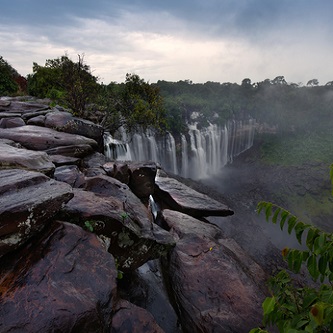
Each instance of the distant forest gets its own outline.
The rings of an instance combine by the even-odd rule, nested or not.
[[[123,125],[127,126],[128,131],[136,131],[139,125],[144,128],[152,128],[171,131],[175,134],[186,130],[186,124],[191,121],[191,115],[196,114],[196,122],[203,127],[210,123],[224,124],[227,120],[255,118],[259,123],[266,123],[277,128],[280,133],[296,131],[307,131],[314,127],[325,130],[333,128],[333,80],[321,86],[317,79],[312,79],[304,86],[300,84],[288,83],[283,76],[254,83],[249,78],[245,78],[241,84],[227,82],[223,83],[216,82],[194,83],[189,80],[170,82],[161,80],[156,83],[151,84],[135,74],[127,74],[125,82],[121,83],[100,84],[84,60],[83,56],[78,56],[78,61],[73,61],[66,55],[59,58],[47,60],[44,66],[33,63],[33,73],[24,78],[0,55],[0,95],[31,95],[40,98],[49,98],[54,102],[71,109],[75,114],[96,119],[112,131]]]

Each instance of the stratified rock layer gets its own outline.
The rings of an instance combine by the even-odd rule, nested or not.
[[[160,201],[165,203],[167,207],[195,217],[218,216],[225,216],[232,215],[233,211],[225,205],[209,197],[194,190],[174,179],[169,177],[157,177],[155,181],[156,186],[155,191],[155,195]]]
[[[67,202],[73,197],[72,188],[67,184],[53,180],[40,173],[15,169],[0,170],[0,257],[6,253],[15,250],[33,236],[42,230],[62,207]]]

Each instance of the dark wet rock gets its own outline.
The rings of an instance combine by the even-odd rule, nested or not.
[[[16,127],[25,126],[25,123],[23,119],[19,117],[14,117],[10,118],[4,118],[0,119],[0,128],[11,128]]]
[[[21,101],[13,99],[5,101],[3,101],[7,104],[5,106],[3,105],[0,110],[7,111],[5,112],[12,113],[17,113],[21,115],[25,115],[24,114],[36,112],[49,109],[48,105],[49,101],[45,101],[44,103],[39,103],[35,101]]]
[[[66,204],[62,212],[62,218],[82,226],[88,221],[96,234],[105,236],[111,239],[111,245],[109,250],[117,259],[117,261],[122,270],[127,271],[133,270],[149,260],[159,258],[161,255],[165,255],[174,245],[173,237],[167,232],[158,226],[152,224],[152,219],[150,214],[145,206],[141,202],[129,189],[126,185],[121,183],[116,180],[106,176],[99,176],[87,180],[84,190],[75,190],[73,199]]]
[[[9,139],[19,143],[23,146],[29,149],[34,150],[45,150],[62,146],[71,146],[88,145],[95,150],[98,146],[96,141],[82,136],[60,132],[47,128],[36,126],[29,125],[8,129],[0,129],[0,138]]]
[[[112,321],[111,333],[126,333],[124,332],[133,333],[143,333],[141,332],[150,333],[164,333],[165,331],[158,325],[153,317],[149,312],[144,309],[137,306],[125,300],[120,300],[117,304],[114,315]]]
[[[77,188],[82,187],[85,182],[85,177],[76,165],[70,165],[66,166],[61,166],[56,168],[54,174],[54,179],[58,181],[64,182],[70,185],[74,188]]]
[[[170,302],[165,286],[159,258],[148,262],[132,272],[124,274],[123,278],[118,281],[118,296],[138,306],[147,310],[152,314],[156,321],[163,330],[168,333],[181,333],[182,331],[179,325],[178,317]]]
[[[82,167],[85,168],[102,168],[102,167],[106,162],[106,156],[98,152],[94,152],[94,153],[83,158],[82,163]]]
[[[61,208],[61,206],[73,197],[72,188],[67,184],[50,179],[41,173],[21,170],[17,169],[12,169],[8,170],[0,170],[0,257],[6,253],[14,250],[24,243],[43,229]]]
[[[78,144],[74,145],[60,146],[52,148],[46,150],[47,154],[52,155],[61,155],[76,158],[80,158],[84,157],[93,153],[94,149],[91,145],[87,144]]]
[[[218,216],[226,216],[234,214],[232,210],[224,204],[215,200],[204,194],[198,192],[185,185],[173,178],[167,177],[156,177],[155,184],[156,184],[155,191],[155,195],[160,203],[165,203],[166,207],[176,210],[195,217]]]
[[[72,134],[76,134],[85,136],[85,137],[93,139],[100,144],[103,140],[103,135],[104,131],[102,126],[97,125],[90,121],[75,117],[69,112],[62,112],[58,111],[54,112],[51,112],[46,115],[44,126],[55,129],[59,131],[68,133]]]
[[[119,162],[108,162],[103,165],[103,169],[105,170],[107,175],[114,178],[127,185],[129,184],[130,180],[130,173],[129,168],[127,163]]]
[[[96,152],[82,159],[82,163],[81,163],[83,171],[86,177],[94,177],[100,175],[105,175],[106,171],[104,170],[103,165],[106,161],[106,157],[102,154],[98,152]]]
[[[10,141],[0,140],[0,169],[5,169],[16,168],[42,172],[46,174],[50,174],[54,172],[55,167],[48,155],[44,152],[40,152],[19,148],[16,147],[11,144],[7,144]]]
[[[9,332],[107,332],[112,320],[112,308],[115,303],[116,279],[117,273],[112,256],[107,252],[94,234],[86,232],[80,227],[66,223],[53,223],[46,233],[41,237],[28,244],[13,256],[6,256],[2,261],[0,268],[0,332]]]
[[[168,210],[163,210],[163,216],[175,238],[178,238],[175,248],[170,253],[169,262],[164,261],[169,287],[172,292],[179,311],[179,316],[184,332],[220,332],[247,333],[252,328],[261,324],[262,316],[261,304],[265,297],[265,285],[266,277],[260,266],[251,259],[233,240],[224,238],[220,229],[213,225],[208,224],[181,213]]]
[[[45,115],[37,115],[39,116],[34,116],[31,118],[27,120],[27,125],[33,125],[40,126],[44,127],[45,117]]]
[[[49,155],[50,158],[56,167],[66,165],[80,165],[81,163],[81,159],[77,157],[66,156],[62,155]]]
[[[155,177],[157,172],[157,168],[156,163],[152,162],[145,163],[141,162],[137,163],[130,163],[129,165],[130,177],[129,186],[135,195],[142,199],[148,199],[148,197],[154,193]]]

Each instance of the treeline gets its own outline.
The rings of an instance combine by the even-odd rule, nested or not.
[[[231,83],[208,82],[200,84],[195,84],[188,80],[175,82],[159,81],[155,84],[151,84],[135,74],[127,74],[124,83],[100,84],[98,78],[92,74],[90,67],[84,61],[84,57],[79,55],[77,61],[72,60],[66,55],[57,58],[47,60],[44,66],[33,63],[33,72],[24,78],[0,56],[0,95],[27,94],[41,98],[49,98],[56,103],[71,109],[74,114],[99,122],[113,133],[123,125],[129,133],[141,128],[152,128],[164,131],[181,132],[187,129],[186,124],[194,119],[202,126],[206,126],[209,122],[224,124],[227,119],[245,119],[249,117],[255,118],[262,123],[277,126],[280,132],[300,130],[305,130],[314,125],[327,128],[333,126],[333,80],[320,87],[317,79],[312,79],[304,86],[287,82],[283,76],[254,83],[248,78],[244,79],[241,84]]]
[[[119,84],[112,82],[107,85],[99,83],[97,77],[93,75],[89,65],[85,63],[83,56],[79,55],[76,62],[65,55],[58,58],[46,60],[44,67],[33,62],[33,73],[28,75],[25,81],[25,86],[20,86],[17,81],[18,73],[1,56],[0,79],[0,96],[7,95],[26,94],[40,98],[49,98],[53,104],[58,104],[72,111],[74,115],[95,121],[101,124],[112,133],[123,127],[129,132],[134,132],[140,129],[152,128],[164,132],[167,128],[165,110],[158,87],[150,84],[135,74],[127,74],[124,83]]]
[[[252,117],[263,123],[278,126],[280,131],[293,131],[299,129],[305,129],[310,126],[316,125],[321,126],[333,125],[333,81],[329,82],[323,86],[319,86],[317,79],[309,80],[307,87],[295,84],[288,84],[283,76],[279,76],[272,80],[268,79],[254,84],[248,78],[243,80],[241,84],[231,83],[208,82],[201,84],[195,84],[188,80],[176,82],[158,81],[157,85],[160,89],[168,114],[172,116],[174,126],[179,126],[190,119],[191,114],[197,112],[199,122],[204,125],[210,122],[218,122],[222,124],[228,119],[244,119],[248,117]]]

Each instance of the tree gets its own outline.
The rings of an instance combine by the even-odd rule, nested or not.
[[[281,333],[322,332],[333,332],[333,234],[324,232],[312,225],[306,224],[302,222],[294,215],[279,206],[266,202],[260,202],[258,205],[258,212],[264,211],[268,222],[271,219],[273,223],[279,224],[281,229],[287,227],[289,235],[294,231],[297,239],[300,244],[306,245],[307,249],[303,250],[291,249],[286,248],[281,252],[287,262],[289,269],[295,273],[299,273],[303,263],[311,276],[316,282],[319,278],[321,283],[318,288],[303,286],[297,286],[295,282],[285,270],[281,270],[270,282],[271,297],[267,297],[262,304],[264,312],[264,325],[268,325],[272,324],[276,325]],[[269,331],[259,328],[251,329],[250,333],[264,333]],[[330,168],[330,176],[333,189],[333,163]]]
[[[152,85],[145,81],[136,74],[126,74],[126,79],[124,84],[120,85],[117,90],[114,86],[109,87],[109,99],[112,101],[109,104],[109,114],[116,123],[112,123],[109,121],[110,130],[113,132],[123,125],[128,132],[131,133],[140,129],[145,130],[152,128],[159,130],[164,130],[166,125],[165,120],[165,112],[163,100],[160,94],[159,87],[156,85]]]
[[[318,86],[319,85],[319,81],[316,79],[312,79],[307,82],[307,86]]]
[[[41,66],[36,63],[33,64],[33,74],[28,76],[28,89],[30,94],[42,98],[48,97],[63,104],[71,109],[75,115],[83,116],[86,109],[87,104],[92,103],[97,99],[98,91],[99,91],[98,78],[92,75],[90,68],[84,61],[84,56],[78,55],[78,61],[74,62],[66,55],[59,58],[46,60],[45,66]]]
[[[0,95],[10,95],[14,94],[18,91],[19,87],[16,81],[15,80],[16,77],[19,77],[19,75],[15,69],[5,60],[4,60],[2,56],[0,56]]]

